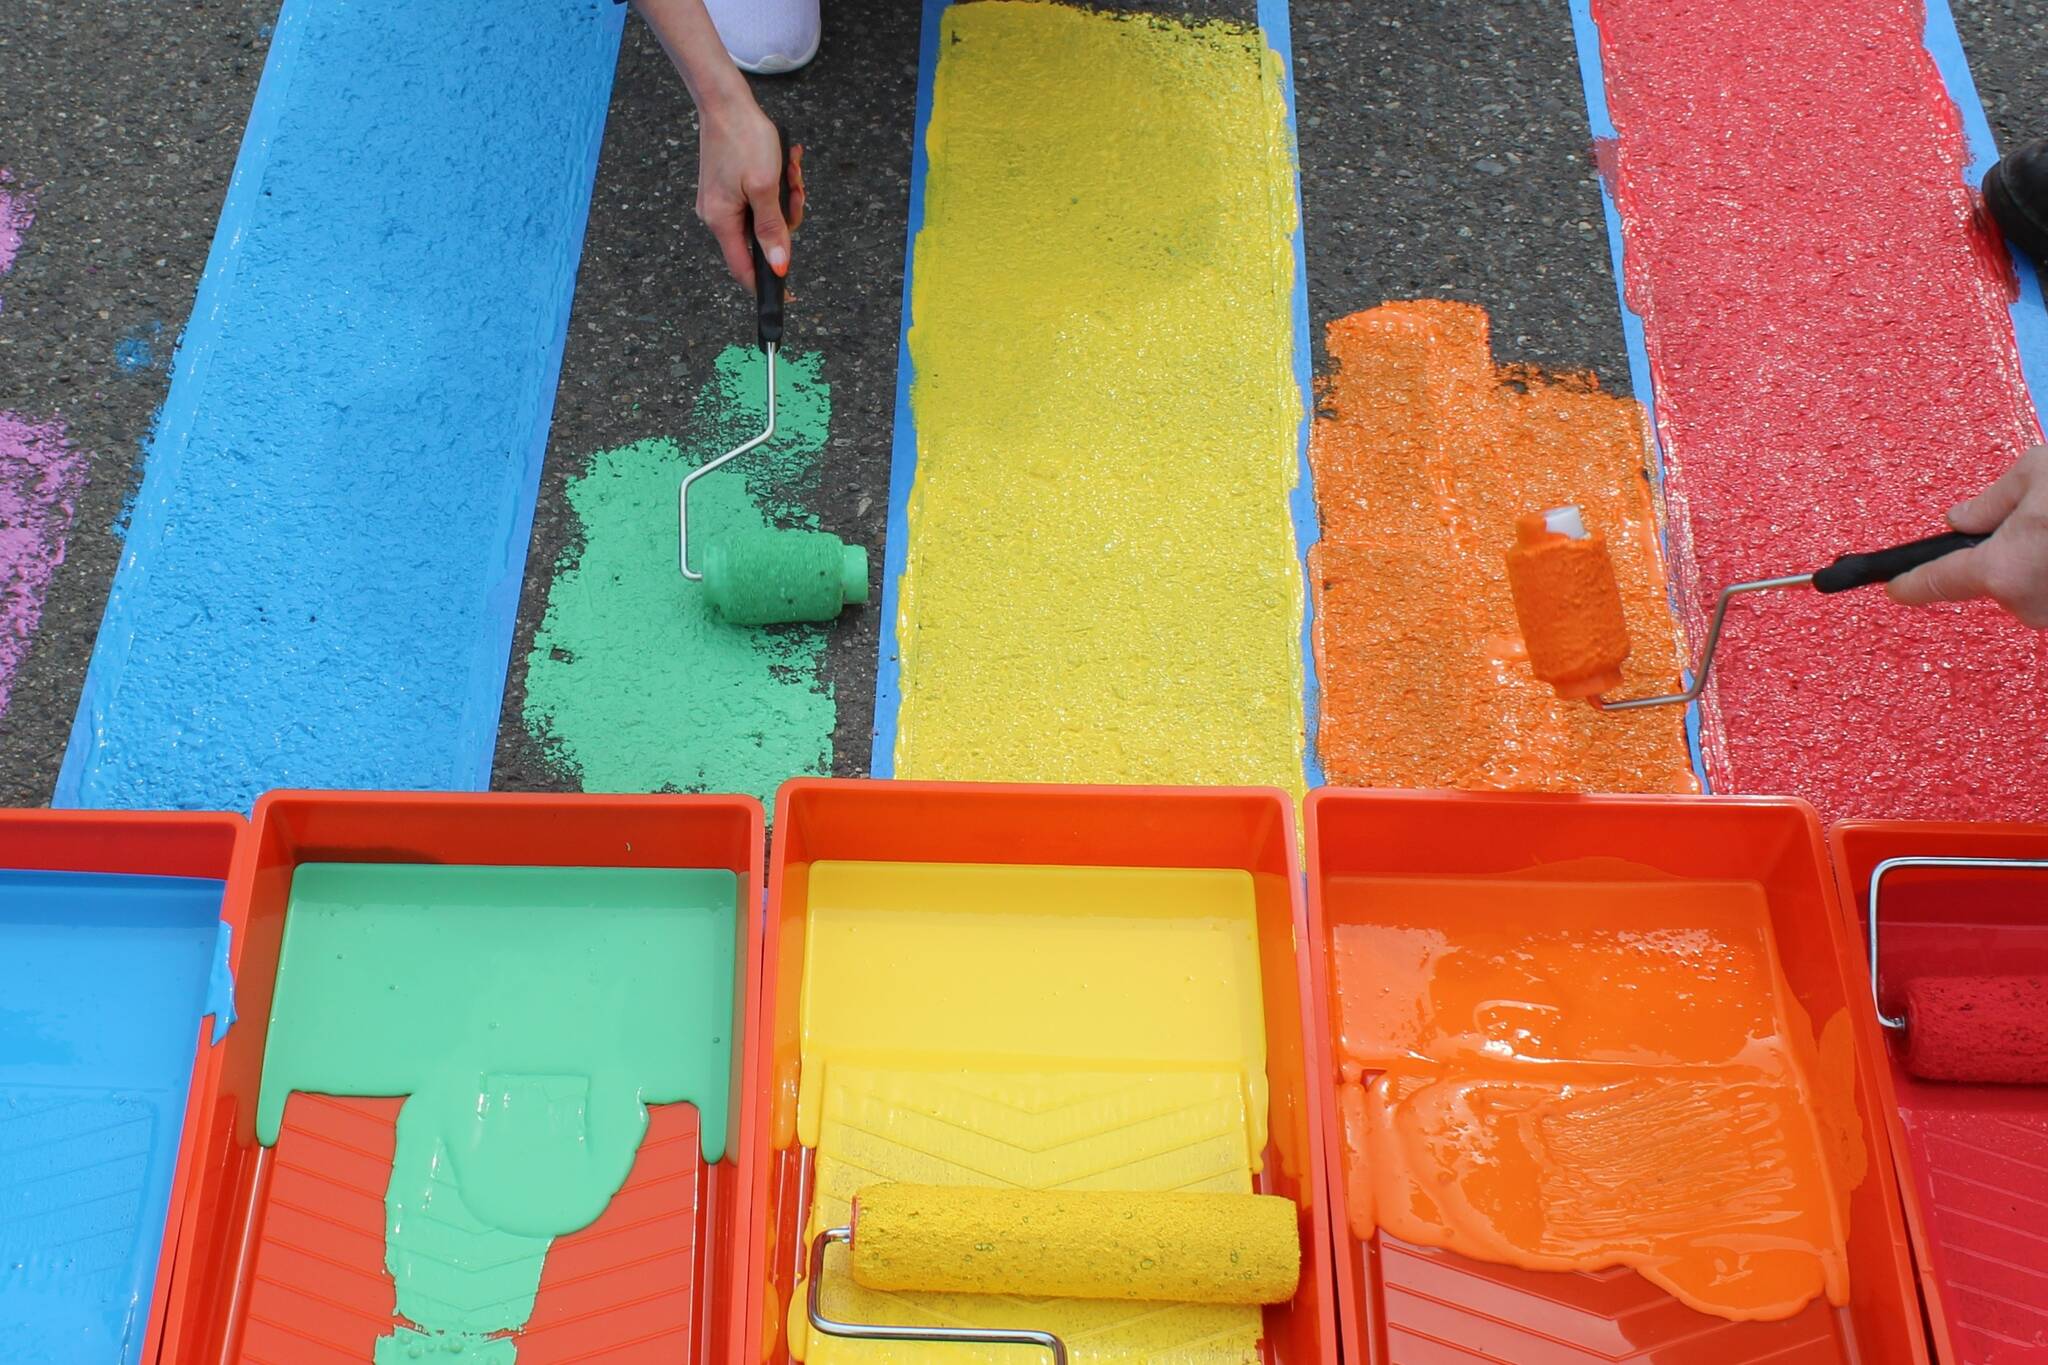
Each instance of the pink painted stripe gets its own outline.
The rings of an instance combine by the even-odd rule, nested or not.
[[[33,422],[17,414],[0,411],[0,715],[6,711],[14,680],[41,617],[45,595],[57,567],[62,563],[77,496],[86,478],[87,458],[70,444],[61,421]]]
[[[11,187],[12,173],[0,168],[0,274],[5,274],[11,269],[25,234],[33,220],[33,198],[25,191]]]
[[[1781,0],[1593,0],[1613,127],[1612,188],[1623,222],[1627,297],[1644,322],[1660,436],[1667,456],[1674,560],[1694,640],[1722,584],[1818,567],[1836,556],[1937,532],[1948,505],[1983,486],[2041,434],[2021,373],[2008,303],[2013,285],[2002,248],[1985,235],[1967,184],[1964,131],[1924,43],[1922,0],[1787,5]],[[1912,612],[1869,590],[1827,600],[1803,591],[1752,599],[1733,613],[1704,713],[1703,749],[1716,791],[1805,796],[1829,816],[2048,818],[2048,640],[1983,605]]]

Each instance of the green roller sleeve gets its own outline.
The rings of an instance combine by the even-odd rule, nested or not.
[[[754,530],[731,533],[712,542],[704,551],[703,578],[709,602],[724,620],[736,625],[752,626],[799,622],[824,622],[836,618],[844,606],[868,602],[868,561],[865,547],[847,544],[827,532]]]

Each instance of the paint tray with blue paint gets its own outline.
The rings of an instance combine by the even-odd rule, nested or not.
[[[594,1359],[625,1363],[729,1359],[729,1278],[745,1226],[736,1060],[758,966],[750,942],[761,855],[761,809],[745,798],[273,793],[258,802],[246,896],[243,1021],[226,1052],[166,1334],[167,1359],[317,1365],[425,1359],[527,1365]]]
[[[8,1358],[71,1365],[130,1365],[154,1357],[157,1319],[172,1258],[169,1239],[182,1193],[181,1136],[200,1117],[187,1099],[207,1078],[210,1048],[233,1020],[221,878],[7,867],[6,863],[59,856],[80,821],[37,812],[31,834],[20,820],[0,823],[0,1335]],[[200,838],[217,844],[216,871],[223,874],[235,831],[200,827]]]

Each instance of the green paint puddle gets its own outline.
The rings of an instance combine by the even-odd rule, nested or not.
[[[488,1335],[522,1327],[531,1314],[550,1240],[595,1222],[625,1181],[648,1123],[646,1105],[689,1101],[699,1109],[704,1160],[723,1155],[731,1058],[737,879],[731,871],[306,864],[293,877],[259,1098],[258,1140],[274,1145],[290,1091],[357,1097],[404,1097],[386,1203],[386,1264],[396,1283],[398,1312],[422,1331],[398,1327],[377,1346],[377,1365],[427,1358],[510,1365],[513,1342]]]
[[[750,628],[727,625],[706,604],[701,585],[683,580],[676,562],[678,484],[687,471],[758,432],[762,422],[763,358],[754,348],[734,346],[719,355],[713,378],[698,396],[689,446],[658,438],[598,454],[567,494],[584,531],[584,544],[560,563],[528,662],[524,721],[552,758],[578,774],[589,791],[710,791],[748,793],[768,801],[786,777],[829,772],[836,707],[819,674],[826,635],[819,627]],[[817,520],[769,491],[812,489],[829,424],[830,395],[816,355],[782,356],[778,377],[778,431],[772,442],[692,487],[693,542],[741,529],[816,525]]]

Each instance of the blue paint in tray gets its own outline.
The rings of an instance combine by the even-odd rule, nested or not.
[[[139,1363],[166,1230],[170,1194],[197,1047],[202,1037],[216,1041],[233,1012],[227,998],[225,925],[219,920],[223,883],[205,879],[0,870],[0,1339],[10,1360],[92,1365]]]

